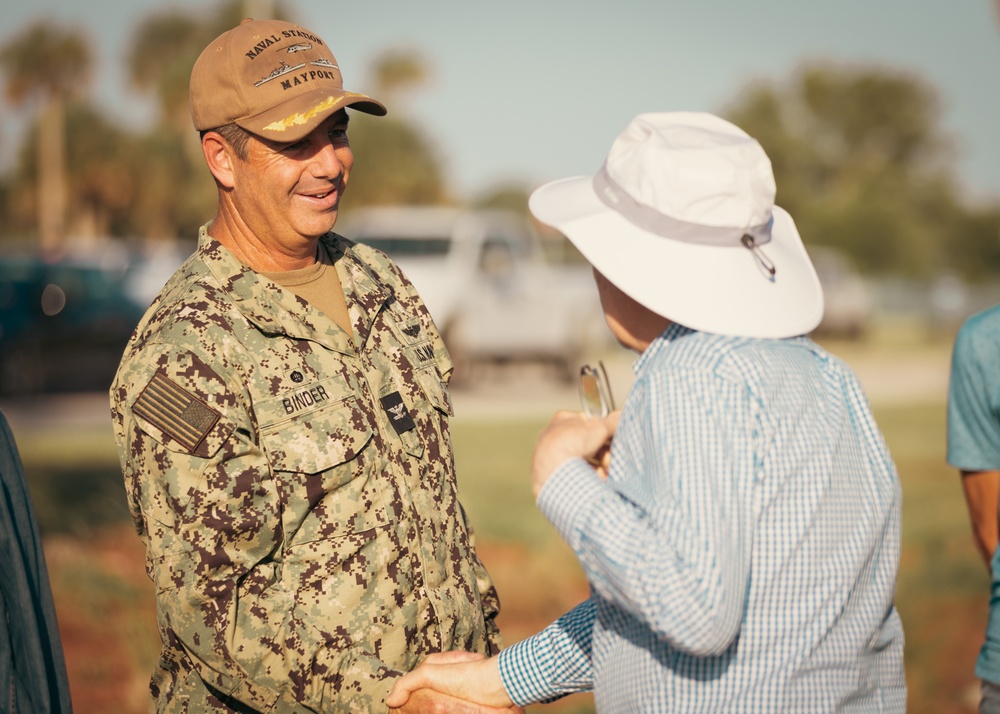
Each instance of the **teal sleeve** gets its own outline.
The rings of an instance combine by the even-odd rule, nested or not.
[[[948,400],[947,443],[947,462],[956,468],[968,471],[1000,469],[1000,412],[998,396],[1000,392],[1000,310],[995,309],[970,318],[963,326],[956,338],[952,358]]]

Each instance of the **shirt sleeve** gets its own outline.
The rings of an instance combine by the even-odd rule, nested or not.
[[[561,617],[541,632],[502,651],[498,660],[500,675],[505,689],[515,704],[523,706],[531,703],[552,701],[568,694],[592,689],[593,680],[592,659],[592,636],[595,613],[593,600],[587,600]]]
[[[698,657],[722,654],[735,641],[742,623],[748,584],[752,535],[751,502],[753,471],[752,416],[745,386],[694,370],[667,370],[645,376],[634,385],[613,442],[609,480],[603,482],[582,459],[572,459],[561,467],[539,493],[539,507],[576,553],[596,595],[640,618],[654,633],[678,649]]]
[[[969,471],[1000,469],[1000,415],[997,404],[997,393],[1000,388],[1000,381],[995,377],[1000,359],[1000,335],[993,339],[981,328],[984,323],[973,320],[965,324],[956,337],[952,358],[948,402],[947,443],[947,461],[954,467]]]
[[[256,440],[250,417],[219,375],[196,355],[164,346],[155,374],[124,388],[116,400],[120,427],[119,442],[131,511],[147,548],[147,567],[155,585],[161,633],[174,651],[182,650],[204,682],[220,698],[259,711],[377,711],[399,673],[389,669],[375,654],[354,643],[349,632],[326,632],[312,624],[280,577],[280,563],[274,557],[282,546],[280,499],[265,456]]]

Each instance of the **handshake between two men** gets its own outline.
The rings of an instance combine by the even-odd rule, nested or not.
[[[500,671],[500,657],[487,658],[478,653],[451,651],[431,654],[415,669],[398,680],[386,701],[391,710],[401,709],[408,704],[415,704],[421,690],[431,690],[461,701],[448,708],[440,698],[436,700],[437,711],[465,714],[487,714],[504,711],[523,711],[512,699],[504,686]],[[606,478],[610,457],[610,444],[621,413],[616,411],[604,418],[591,418],[580,412],[560,411],[538,437],[532,460],[532,485],[536,500],[547,481],[565,464],[575,458],[585,459],[589,467],[602,479]]]

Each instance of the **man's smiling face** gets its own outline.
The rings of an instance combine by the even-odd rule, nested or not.
[[[252,136],[249,141],[247,159],[234,161],[233,186],[230,199],[246,228],[263,244],[278,245],[290,248],[306,240],[312,241],[331,230],[337,220],[340,200],[346,187],[353,162],[353,156],[347,136],[348,117],[346,111],[339,110],[300,140],[286,145]]]

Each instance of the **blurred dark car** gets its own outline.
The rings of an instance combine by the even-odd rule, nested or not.
[[[47,263],[32,257],[0,257],[0,395],[24,395],[48,392],[72,392],[108,389],[128,339],[145,310],[124,292],[120,272],[85,263],[67,262]]]

